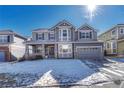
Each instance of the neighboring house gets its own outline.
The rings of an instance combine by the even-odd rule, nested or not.
[[[0,62],[6,61],[10,61],[15,60],[24,56],[25,52],[25,45],[23,44],[26,39],[27,38],[25,38],[22,36],[21,36],[18,34],[10,30],[0,30]]]
[[[102,40],[104,43],[104,50],[105,50],[107,55],[124,55],[124,39],[123,41],[124,37],[124,24],[117,24],[117,25],[113,27],[107,31],[103,33],[100,35],[99,36],[99,40]]]
[[[123,56],[124,58],[124,37],[120,39],[119,39],[117,43],[118,47],[117,46],[118,50],[117,48],[118,52],[117,50],[119,56]]]
[[[103,42],[98,42],[97,39],[97,34],[96,29],[95,29],[87,24],[82,25],[80,28],[76,29],[74,25],[65,20],[63,20],[51,28],[49,29],[45,29],[41,28],[33,30],[32,35],[32,40],[25,42],[26,46],[26,57],[28,57],[30,55],[42,55],[45,59],[45,57],[50,58],[88,58],[99,59],[103,58]],[[32,53],[29,52],[29,51],[31,48],[29,50],[29,47],[32,47]]]

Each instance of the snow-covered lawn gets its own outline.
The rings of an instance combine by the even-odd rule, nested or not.
[[[108,78],[107,78],[99,73],[97,73],[92,69],[85,65],[82,61],[74,59],[53,59],[49,60],[45,60],[29,61],[28,61],[16,63],[1,63],[0,66],[0,74],[5,73],[9,74],[8,77],[10,77],[12,75],[16,75],[11,77],[13,77],[15,79],[13,80],[18,82],[18,85],[19,87],[24,86],[46,86],[57,85],[62,84],[75,83],[86,85],[90,85],[90,84],[104,81],[108,81]],[[20,83],[22,84],[19,85],[19,83]],[[1,80],[1,76],[0,78]],[[14,86],[16,86],[15,84]],[[31,76],[32,75],[34,76]]]

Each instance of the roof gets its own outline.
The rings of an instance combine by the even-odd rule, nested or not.
[[[26,40],[27,38],[16,33],[12,30],[8,29],[4,30],[0,30],[0,34],[8,34],[6,35],[10,34],[14,35],[18,37]]]
[[[46,28],[36,28],[38,29],[34,29],[33,31],[44,30],[49,30]]]

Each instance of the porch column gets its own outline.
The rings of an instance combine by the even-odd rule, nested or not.
[[[42,55],[44,59],[45,57],[45,46],[46,45],[42,44]]]
[[[25,58],[28,59],[29,53],[29,45],[26,44],[25,53]]]
[[[55,44],[55,46],[54,53],[56,59],[57,57],[57,44]]]

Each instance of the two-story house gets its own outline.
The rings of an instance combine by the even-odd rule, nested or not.
[[[25,52],[25,45],[23,44],[26,39],[26,38],[10,30],[1,30],[0,33],[0,62],[9,61],[15,60],[24,56]]]
[[[124,24],[117,24],[117,25],[106,31],[100,35],[99,36],[99,40],[102,40],[104,43],[104,49],[106,54],[109,55],[124,55],[124,39],[123,41],[124,37]]]
[[[69,22],[65,20],[63,20],[59,22],[59,23],[52,27],[48,29],[41,28],[33,30],[32,35],[32,39],[26,42],[25,41],[26,47],[26,57],[30,55],[42,55],[45,59],[46,57],[49,58],[88,58],[99,59],[103,58],[103,42],[98,42],[97,39],[97,30],[87,24],[82,25],[82,26],[77,29],[76,28],[76,27]],[[32,51],[29,50],[33,49],[32,50]]]

